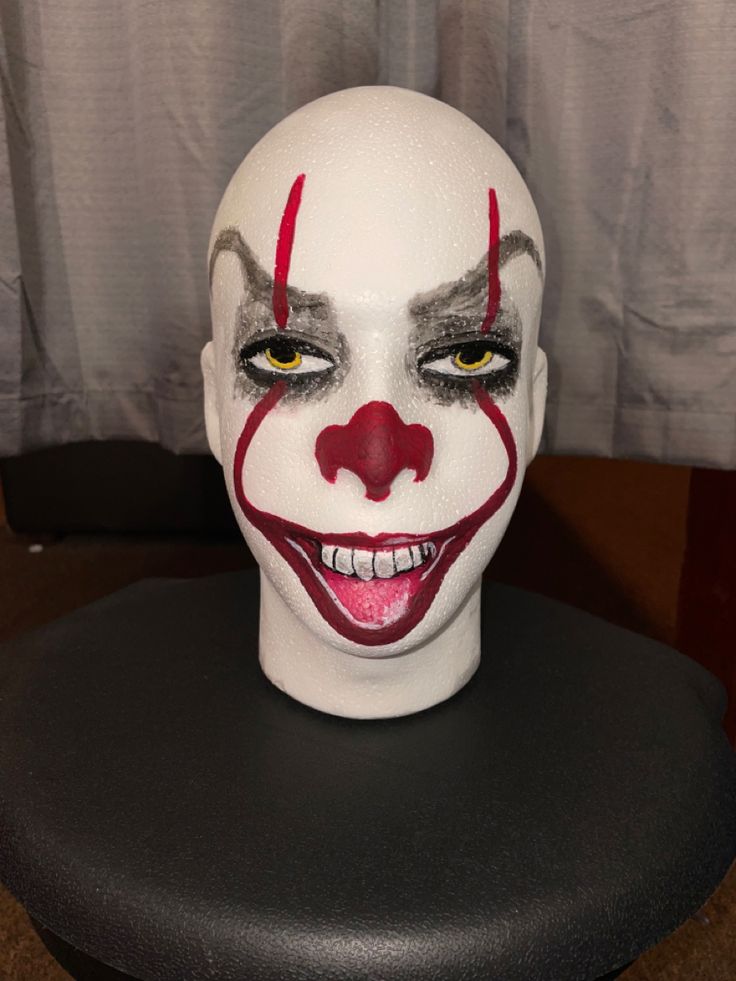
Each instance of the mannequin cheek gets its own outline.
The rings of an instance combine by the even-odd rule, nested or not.
[[[204,387],[204,402],[206,435],[211,452],[221,465],[223,460],[220,419],[220,412],[218,403],[214,344],[210,340],[201,351],[201,365]]]

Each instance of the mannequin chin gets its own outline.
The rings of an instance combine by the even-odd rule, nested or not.
[[[223,467],[231,502],[242,531],[261,568],[260,659],[265,674],[282,690],[313,708],[358,719],[397,716],[427,708],[451,696],[472,676],[480,657],[480,576],[504,533],[519,493],[524,468],[536,452],[542,427],[547,363],[537,344],[544,266],[543,240],[536,211],[521,177],[498,145],[464,115],[428,97],[392,87],[350,89],[315,101],[281,122],[245,157],[217,209],[209,250],[213,339],[202,352],[207,440]]]

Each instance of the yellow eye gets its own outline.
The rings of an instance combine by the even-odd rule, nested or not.
[[[487,349],[481,354],[478,350],[477,346],[473,344],[473,348],[466,350],[459,350],[455,355],[453,359],[454,363],[457,367],[466,371],[472,371],[486,366],[491,360],[493,356],[492,352]]]
[[[276,369],[285,370],[290,370],[299,367],[302,362],[302,357],[299,351],[293,348],[286,350],[279,351],[277,354],[272,352],[271,348],[266,348],[265,355],[270,365]]]

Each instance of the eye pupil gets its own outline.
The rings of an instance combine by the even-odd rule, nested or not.
[[[302,358],[300,353],[292,342],[281,338],[274,338],[265,350],[265,354],[268,361],[273,367],[285,370],[296,368],[301,364]]]
[[[493,356],[492,352],[484,342],[477,342],[464,345],[456,351],[453,359],[456,366],[468,371],[474,370],[486,366],[491,360]]]

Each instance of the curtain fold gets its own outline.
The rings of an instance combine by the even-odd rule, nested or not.
[[[428,92],[469,114],[507,149],[530,185],[545,228],[549,270],[541,339],[550,359],[551,381],[545,444],[548,451],[609,455],[725,467],[736,467],[736,192],[730,166],[736,145],[736,4],[722,0],[465,0],[181,0],[153,4],[146,0],[0,0],[2,120],[0,143],[0,456],[86,439],[135,438],[157,441],[178,452],[205,451],[198,353],[210,331],[204,258],[211,220],[228,178],[249,148],[284,115],[321,94],[357,84],[395,84]]]

